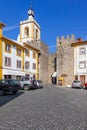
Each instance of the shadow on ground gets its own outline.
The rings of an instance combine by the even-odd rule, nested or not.
[[[18,97],[19,96],[20,96],[25,93],[22,91],[17,92],[19,93],[13,94],[6,94],[2,96],[0,96],[0,108],[3,104],[4,105],[10,101]]]

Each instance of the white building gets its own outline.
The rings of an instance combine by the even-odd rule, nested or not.
[[[74,71],[75,79],[81,80],[84,84],[87,80],[87,41],[80,41],[82,40],[75,42],[77,43],[72,43],[72,45],[74,48]]]

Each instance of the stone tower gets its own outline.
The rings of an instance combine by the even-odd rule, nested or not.
[[[49,78],[48,82],[49,80],[49,84],[52,84],[52,76],[55,71],[56,73],[56,56],[57,58],[56,53],[52,53],[50,54],[49,54],[48,67],[48,74]]]
[[[57,37],[57,75],[58,73],[57,79],[58,85],[64,86],[68,85],[72,85],[71,84],[74,79],[74,50],[71,46],[71,42],[72,43],[76,41],[74,35],[70,36],[72,37],[68,36],[67,36],[65,39],[63,35],[61,38]]]

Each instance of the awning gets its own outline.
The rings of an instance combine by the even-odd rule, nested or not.
[[[54,72],[52,75],[52,77],[56,77],[57,76],[57,72]]]

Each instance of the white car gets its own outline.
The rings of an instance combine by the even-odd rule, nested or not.
[[[74,80],[72,84],[72,88],[83,88],[83,85],[81,81],[79,80]]]

